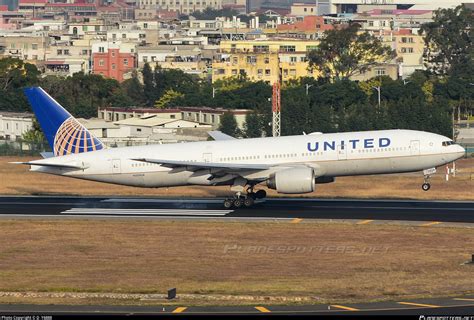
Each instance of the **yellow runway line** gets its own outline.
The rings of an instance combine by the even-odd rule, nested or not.
[[[270,310],[266,308],[261,306],[258,306],[254,308],[263,313],[268,313],[272,312]]]
[[[398,302],[398,304],[407,305],[422,307],[435,308],[441,307],[436,305],[425,304],[409,302]]]
[[[420,225],[426,227],[428,226],[431,226],[440,224],[443,222],[439,222],[436,221],[432,222],[431,222]]]
[[[298,218],[294,218],[296,219],[291,220],[291,223],[297,224],[295,223],[299,223],[304,219]]]
[[[173,313],[181,313],[187,309],[187,307],[177,307],[176,309],[171,312]]]
[[[361,225],[368,224],[374,221],[375,220],[363,220],[365,221],[361,221],[357,222],[357,225]]]
[[[331,307],[333,307],[345,310],[352,311],[359,311],[359,309],[349,307],[341,305],[331,305]]]

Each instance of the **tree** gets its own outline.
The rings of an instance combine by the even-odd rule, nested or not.
[[[246,114],[246,119],[244,125],[244,133],[246,138],[255,138],[262,137],[263,134],[262,129],[262,116],[254,112],[253,112]]]
[[[175,91],[172,89],[168,89],[160,98],[160,99],[155,102],[155,108],[159,108],[161,109],[169,106],[169,104],[173,102],[175,100],[184,96],[182,93]]]
[[[17,111],[25,111],[29,110],[29,106],[22,91],[24,87],[35,85],[37,85],[39,81],[39,75],[40,73],[34,65],[28,63],[24,63],[22,60],[15,58],[2,58],[0,61],[0,110]]]
[[[22,135],[22,139],[27,142],[34,143],[40,143],[45,141],[46,140],[44,135],[36,118],[34,120],[33,118],[33,123],[31,129]]]
[[[389,47],[382,44],[381,40],[369,34],[368,32],[360,33],[360,26],[357,24],[352,24],[345,28],[326,31],[319,45],[316,49],[309,52],[308,56],[310,67],[321,73],[322,77],[337,80],[348,79],[355,74],[366,71],[373,66],[391,60],[395,55],[394,51]]]
[[[221,118],[221,122],[219,128],[219,130],[226,134],[227,134],[234,137],[238,136],[240,133],[240,131],[238,127],[237,122],[233,114],[229,112],[225,112],[222,116]]]
[[[225,8],[217,10],[210,7],[206,7],[203,11],[194,11],[194,12],[189,15],[191,15],[195,18],[201,20],[213,20],[218,17],[224,17],[231,18],[238,15],[238,11],[235,10],[230,8]]]
[[[473,41],[474,37],[472,28],[474,20],[473,11],[461,5],[453,9],[438,9],[435,13],[433,22],[423,24],[419,32],[424,35],[425,47],[424,56],[426,67],[432,72],[437,75],[447,75],[455,68],[461,67],[461,71],[465,65],[472,62],[474,55]]]
[[[136,106],[140,106],[144,104],[145,102],[144,92],[144,88],[142,84],[140,82],[136,71],[134,71],[133,74],[132,78],[125,80],[121,85],[128,97],[133,101],[133,105]]]
[[[307,132],[309,133],[313,131],[313,126],[311,112],[309,102],[309,98],[305,93],[305,88],[300,86],[298,87],[289,87],[282,91],[281,103],[283,107],[281,113],[282,122],[281,127],[282,135],[298,135]]]
[[[155,94],[155,82],[153,73],[149,64],[150,63],[145,63],[144,67],[142,71],[144,86],[143,88],[144,92],[145,101],[146,105],[151,107],[154,104],[156,95]]]

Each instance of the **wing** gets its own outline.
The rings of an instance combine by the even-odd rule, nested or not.
[[[189,171],[197,171],[205,169],[211,170],[212,174],[219,176],[223,176],[229,174],[242,177],[249,180],[256,181],[262,181],[268,178],[272,174],[278,171],[304,166],[307,167],[312,168],[317,178],[325,174],[325,170],[319,164],[311,163],[293,163],[273,165],[261,164],[248,164],[224,163],[202,162],[196,162],[173,160],[169,160],[145,158],[134,158],[130,160],[158,164],[165,167],[176,169],[183,169]]]
[[[224,163],[202,162],[179,161],[177,160],[149,159],[151,158],[135,158],[130,160],[150,163],[159,164],[166,167],[172,168],[183,167],[190,171],[194,171],[202,169],[216,169],[239,170],[264,170],[272,168],[268,165],[256,164],[246,164]]]
[[[210,136],[215,140],[217,141],[228,140],[234,140],[237,139],[229,135],[225,134],[220,131],[209,131],[208,134]]]

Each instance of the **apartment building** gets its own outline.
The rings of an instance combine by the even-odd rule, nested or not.
[[[50,15],[55,15],[76,16],[97,16],[97,6],[93,3],[46,3],[45,8],[45,14]]]
[[[145,47],[137,47],[138,67],[141,68],[148,62],[152,68],[158,66],[164,69],[178,69],[189,74],[194,74],[203,77],[207,76],[207,70],[208,68],[205,60],[203,60],[202,51],[198,45],[157,45],[159,46]]]
[[[18,7],[18,11],[24,13],[28,16],[34,18],[40,17],[44,16],[46,3],[49,2],[46,0],[19,0]]]
[[[309,4],[307,3],[293,3],[290,7],[290,15],[296,16],[300,16],[317,15],[316,4],[316,3]]]
[[[123,81],[130,76],[132,71],[136,68],[135,44],[129,43],[101,42],[92,44],[92,70],[94,74],[98,74],[115,79],[119,81]]]
[[[0,52],[1,56],[6,56],[21,59],[31,63],[35,63],[38,61],[43,61],[45,57],[45,52],[49,39],[38,33],[9,33],[0,35]]]
[[[138,0],[138,7],[141,9],[166,10],[169,11],[176,11],[182,14],[189,14],[195,11],[202,11],[208,7],[215,9],[222,9],[222,0]]]
[[[318,45],[318,41],[286,40],[264,40],[260,41],[222,41],[220,45],[221,59],[213,62],[213,67],[212,82],[226,78],[244,74],[252,81],[264,81],[270,84],[280,81],[286,81],[308,76],[316,78],[317,74],[308,69],[308,63],[306,58],[307,52],[313,49]]]
[[[384,44],[391,46],[396,53],[396,57],[393,62],[398,65],[398,76],[404,78],[409,77],[415,70],[424,70],[425,68],[423,59],[424,45],[425,47],[423,37],[409,29],[400,29],[402,30],[390,31],[385,31],[381,36]]]

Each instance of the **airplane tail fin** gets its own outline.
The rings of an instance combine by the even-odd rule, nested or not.
[[[46,138],[53,151],[55,157],[70,154],[88,152],[104,149],[105,145],[97,138],[93,135],[78,121],[57,102],[40,87],[32,87],[30,88],[25,88],[24,92],[38,120]]]

